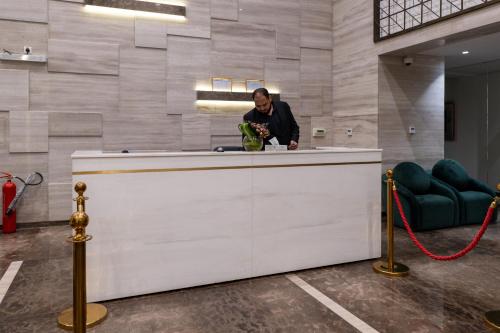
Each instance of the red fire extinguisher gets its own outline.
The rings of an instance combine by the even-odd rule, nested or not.
[[[12,233],[16,231],[16,212],[14,211],[7,215],[6,213],[9,206],[16,194],[16,186],[14,182],[12,182],[12,175],[8,173],[2,172],[3,175],[0,176],[0,178],[5,178],[8,180],[2,185],[3,201],[3,205],[2,209],[3,219],[2,217],[3,225],[3,233]]]

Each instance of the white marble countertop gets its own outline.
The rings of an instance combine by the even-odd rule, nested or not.
[[[216,152],[210,151],[188,152],[178,152],[153,150],[149,151],[142,150],[138,151],[131,150],[127,153],[123,153],[116,151],[112,151],[108,152],[104,151],[75,151],[72,155],[72,159],[99,158],[121,158],[144,157],[172,157],[195,156],[214,156],[261,155],[295,155],[312,154],[339,153],[358,153],[379,152],[383,151],[381,149],[361,148],[335,147],[317,147],[316,149],[308,150],[296,150],[292,151],[270,152],[262,151],[254,152],[238,151]]]

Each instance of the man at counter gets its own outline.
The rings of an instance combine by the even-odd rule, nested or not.
[[[281,145],[287,145],[289,150],[294,150],[298,148],[299,134],[299,127],[292,113],[289,105],[285,102],[277,101],[273,101],[267,89],[263,88],[258,88],[251,94],[256,107],[244,115],[243,119],[246,121],[266,124],[270,132],[270,136],[264,141],[267,145],[274,136]]]

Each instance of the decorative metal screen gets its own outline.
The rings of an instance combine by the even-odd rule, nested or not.
[[[500,0],[374,0],[374,40],[379,41],[385,39],[435,23],[459,15],[496,3],[500,2]]]

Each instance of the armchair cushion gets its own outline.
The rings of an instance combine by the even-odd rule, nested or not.
[[[414,194],[423,194],[428,193],[431,185],[431,176],[426,173],[424,169],[415,163],[409,162],[402,162],[397,165],[394,169],[394,179],[398,182],[402,184],[409,190]]]
[[[444,159],[437,162],[434,166],[432,170],[432,175],[437,178],[456,188],[456,189],[460,191],[466,191],[469,187],[469,177],[464,167],[456,161],[448,159]]]
[[[428,230],[455,226],[454,215],[455,206],[453,200],[445,196],[434,194],[427,194],[425,195],[416,195],[416,198],[419,204],[418,206],[420,210],[420,230]]]

